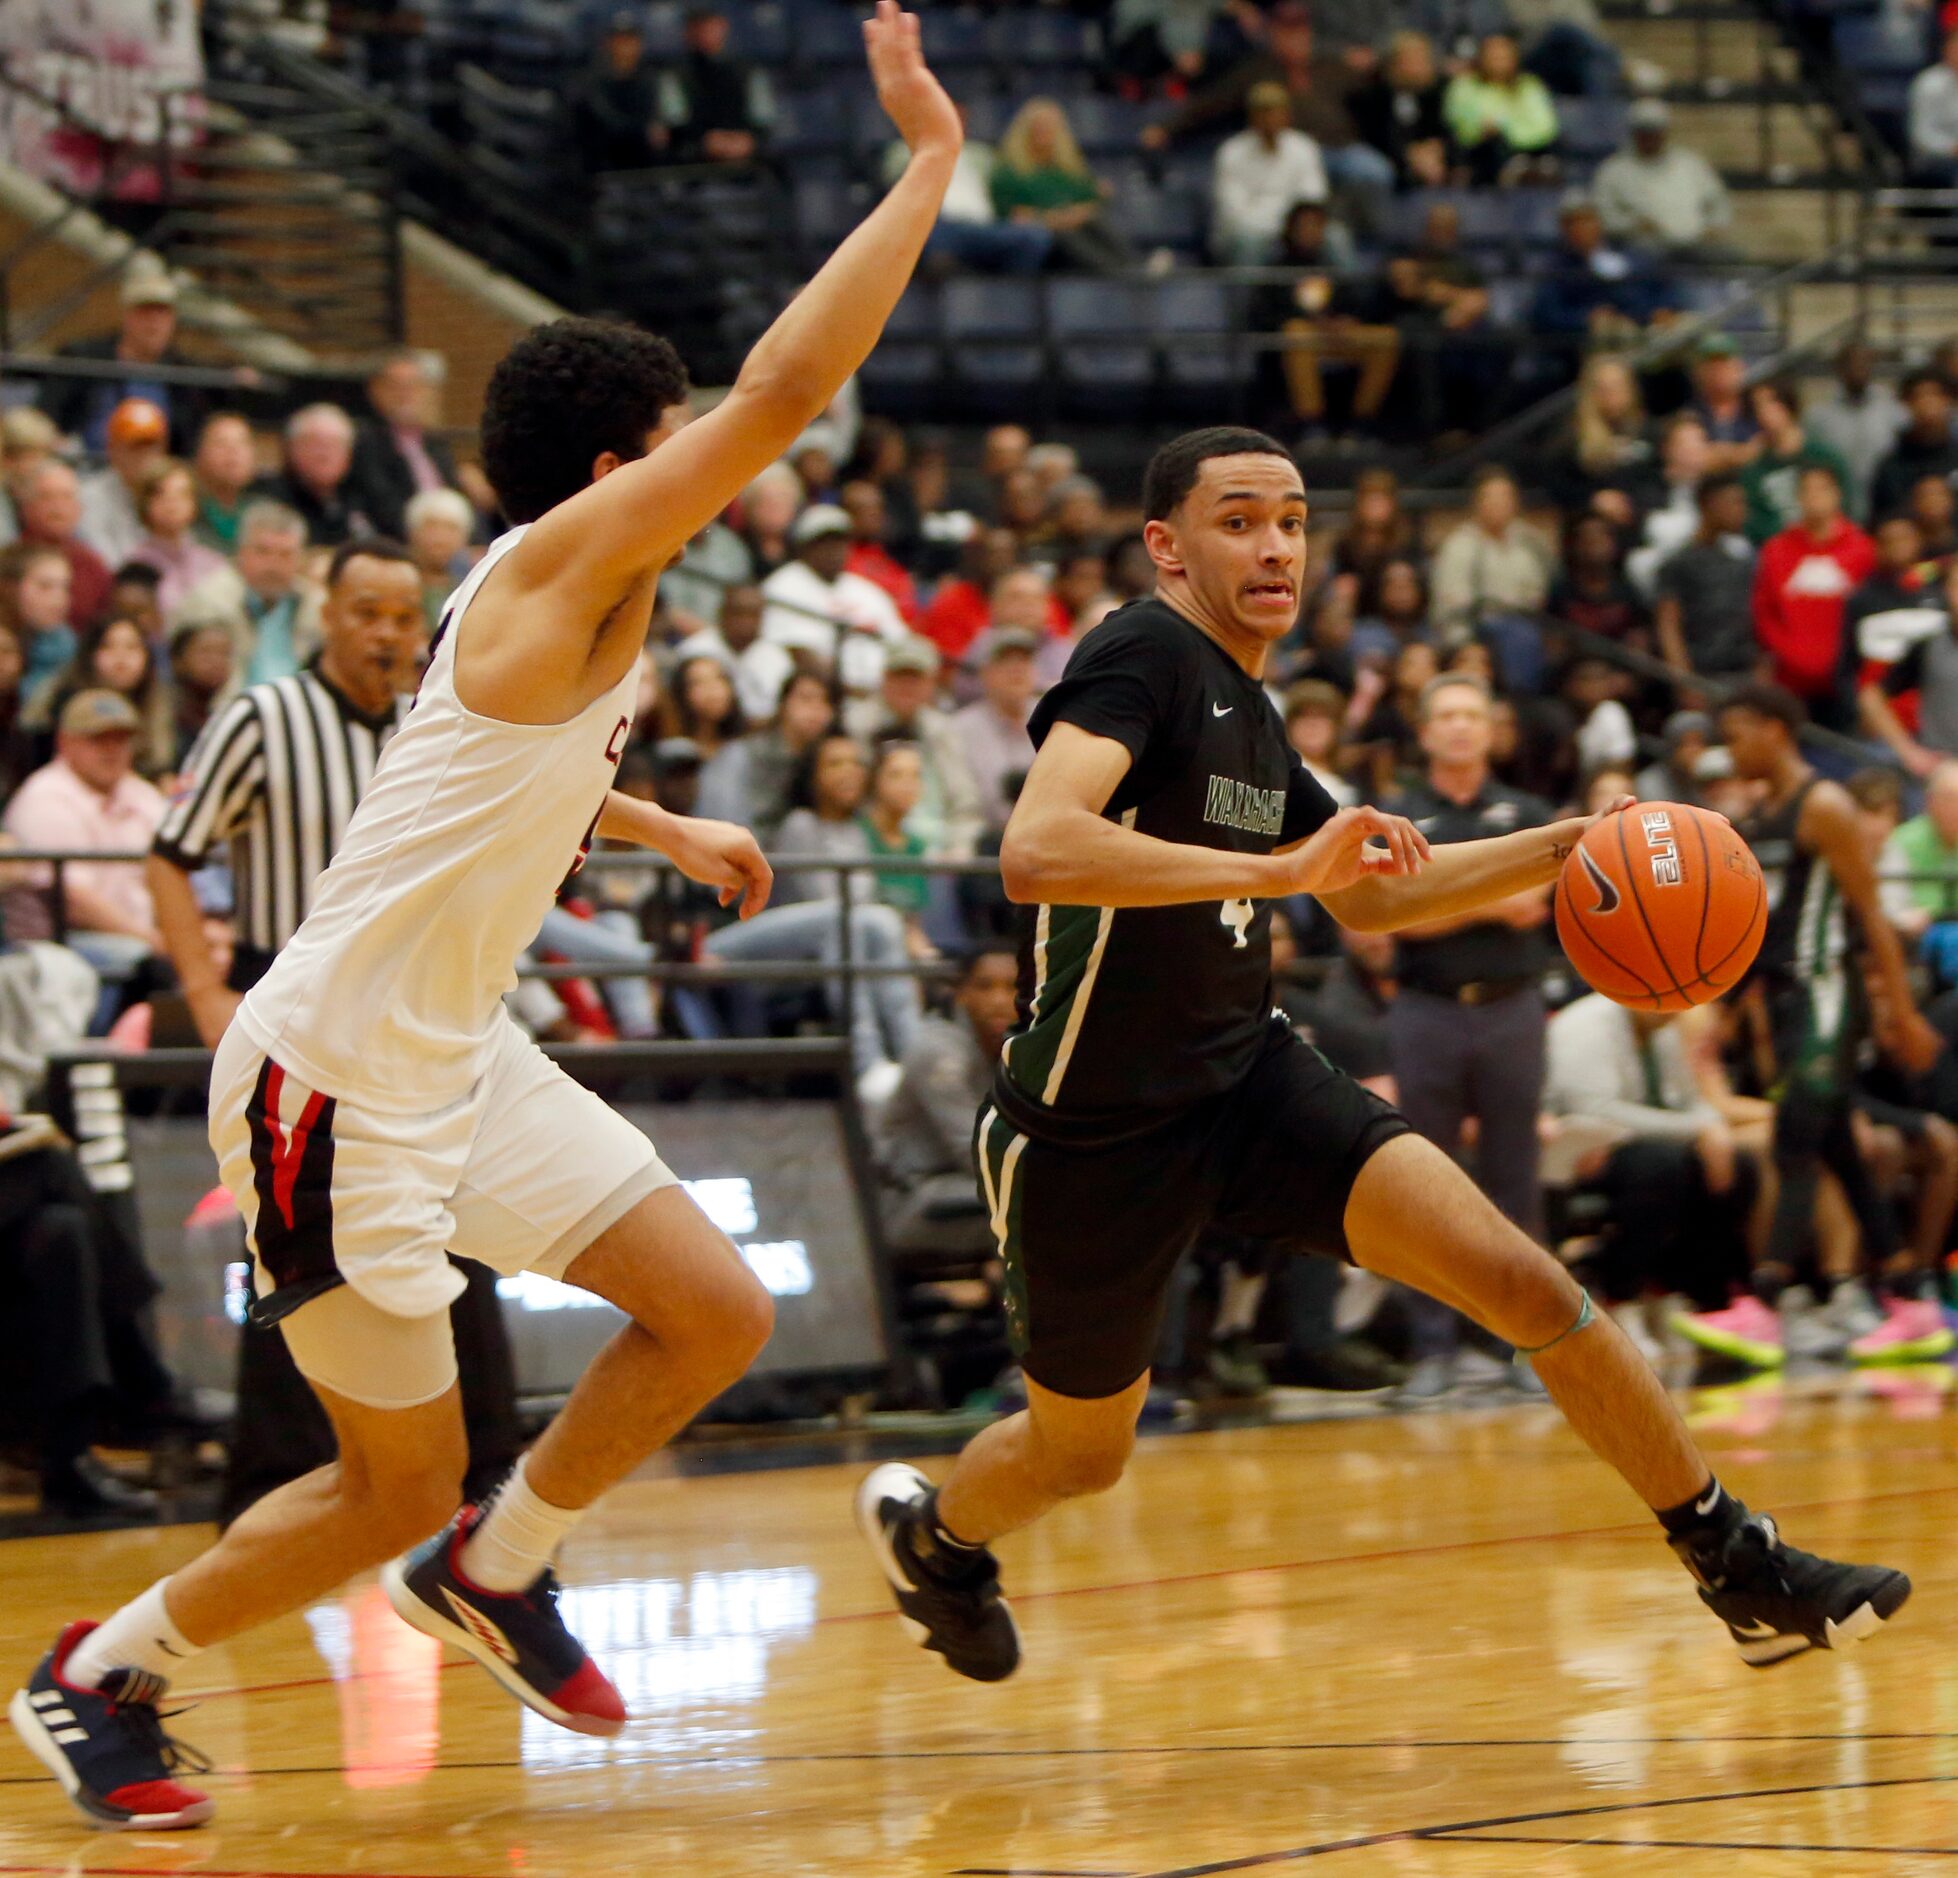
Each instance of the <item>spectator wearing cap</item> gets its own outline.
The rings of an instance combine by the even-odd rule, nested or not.
[[[1313,137],[1291,127],[1289,98],[1282,84],[1269,81],[1253,86],[1246,98],[1247,126],[1220,145],[1213,163],[1210,245],[1214,258],[1225,265],[1258,265],[1273,259],[1288,214],[1299,201],[1324,203],[1330,191],[1320,149]]]
[[[884,589],[848,568],[854,530],[849,513],[834,505],[816,504],[805,510],[792,525],[789,538],[797,557],[779,568],[761,584],[765,603],[762,637],[792,652],[806,652],[829,664],[845,691],[860,695],[874,690],[881,675],[885,648],[909,632],[895,602]]]
[[[302,517],[311,546],[338,547],[357,534],[372,533],[371,523],[359,503],[359,493],[351,484],[356,429],[349,415],[337,405],[321,402],[303,407],[287,421],[282,470],[255,483],[253,493],[281,503]]]
[[[1444,118],[1473,182],[1484,184],[1554,181],[1560,167],[1555,152],[1561,131],[1555,103],[1542,80],[1522,69],[1518,44],[1508,32],[1487,33],[1478,45],[1473,66],[1452,78],[1444,96]]]
[[[1702,424],[1709,444],[1707,473],[1743,470],[1761,448],[1758,425],[1745,395],[1747,369],[1736,342],[1728,335],[1715,333],[1702,339],[1695,351],[1692,373],[1693,394],[1685,409]]]
[[[164,815],[164,797],[133,771],[138,715],[128,701],[112,691],[80,691],[63,706],[58,722],[55,759],[26,779],[9,804],[0,825],[20,846],[31,849],[113,853],[145,851]],[[65,866],[61,877],[67,940],[106,980],[125,981],[160,948],[153,909],[142,866],[108,862],[83,862]],[[32,868],[28,886],[14,890],[6,904],[6,936],[16,942],[51,937],[55,929],[47,896],[54,880],[51,865]]]
[[[1592,344],[1623,343],[1670,316],[1668,285],[1647,266],[1635,265],[1630,255],[1606,243],[1604,224],[1595,201],[1582,190],[1567,191],[1559,204],[1560,245],[1531,301],[1529,323],[1533,331],[1573,343]]]
[[[717,658],[732,676],[742,710],[751,722],[764,722],[773,716],[784,683],[794,668],[794,655],[786,648],[761,636],[766,604],[761,587],[746,581],[728,588],[721,598],[718,623],[688,635],[675,650],[680,661],[700,656]]]
[[[1041,642],[1038,632],[1024,628],[994,626],[975,649],[981,696],[955,713],[953,717],[978,794],[979,808],[990,831],[1003,829],[1019,784],[1032,764],[1034,752],[1027,726],[1036,694],[1035,658]]]
[[[1714,724],[1707,712],[1683,708],[1668,715],[1662,728],[1663,755],[1636,774],[1635,792],[1641,799],[1699,804],[1701,785],[1696,769],[1700,759],[1713,744]]]
[[[303,575],[306,534],[304,522],[294,510],[262,496],[249,505],[241,524],[238,549],[233,563],[214,572],[187,595],[174,623],[221,624],[231,639],[240,684],[250,686],[298,673],[319,647],[320,595]]]
[[[572,129],[583,168],[589,172],[628,171],[647,168],[663,154],[670,141],[669,127],[661,120],[658,77],[646,62],[643,30],[638,15],[628,8],[612,13],[600,42],[594,65],[573,84],[570,97]]]
[[[895,738],[916,746],[922,759],[922,792],[910,820],[931,853],[964,857],[972,855],[986,819],[968,759],[964,738],[955,718],[936,704],[941,663],[939,650],[931,641],[915,635],[896,643],[889,651],[877,697],[849,701],[843,723],[867,748]]]
[[[138,254],[124,272],[121,289],[121,321],[116,334],[74,342],[62,348],[58,357],[125,368],[105,376],[51,377],[44,382],[39,405],[64,433],[78,437],[91,453],[106,450],[109,415],[125,400],[141,399],[159,408],[166,418],[166,444],[189,450],[202,420],[205,402],[202,392],[165,382],[152,368],[190,364],[175,351],[178,294],[172,275],[154,255]]]
[[[1815,721],[1831,729],[1848,729],[1853,716],[1842,677],[1843,619],[1848,596],[1874,571],[1878,560],[1873,542],[1844,514],[1840,478],[1834,470],[1814,464],[1798,473],[1799,520],[1762,546],[1756,572],[1753,607],[1756,638],[1772,666],[1772,680],[1803,699]]]
[[[725,9],[714,4],[689,7],[683,27],[684,51],[677,65],[661,76],[658,88],[660,116],[669,134],[671,150],[684,161],[749,164],[761,154],[774,120],[774,99],[765,74],[728,55],[729,21]]]
[[[1800,392],[1790,380],[1758,382],[1747,394],[1761,437],[1761,450],[1742,473],[1749,504],[1747,534],[1758,545],[1797,521],[1799,513],[1797,489],[1801,472],[1812,465],[1829,469],[1845,493],[1851,486],[1849,466],[1832,446],[1808,433],[1802,421]]]
[[[1876,469],[1893,448],[1908,416],[1898,397],[1876,378],[1876,354],[1868,342],[1858,339],[1845,344],[1836,355],[1834,370],[1837,386],[1834,396],[1808,413],[1807,426],[1812,435],[1836,448],[1850,469],[1850,512],[1865,523],[1873,517],[1871,498]]]
[[[366,385],[372,415],[357,424],[347,491],[349,499],[367,518],[374,531],[397,540],[406,536],[406,506],[419,493],[462,488],[457,466],[446,442],[438,434],[440,388],[425,352],[404,346],[390,353]]]
[[[155,569],[158,574],[157,602],[166,623],[171,621],[194,588],[229,566],[224,555],[195,538],[194,529],[198,512],[196,481],[189,465],[167,456],[147,468],[137,488],[137,510],[145,533],[128,560]]]
[[[1731,202],[1722,179],[1701,153],[1671,141],[1669,109],[1662,99],[1642,98],[1630,107],[1628,145],[1603,161],[1592,182],[1605,230],[1613,240],[1665,254],[1703,257],[1726,235],[1731,223]]]
[[[217,412],[206,420],[199,434],[192,464],[197,483],[198,517],[195,531],[205,544],[227,554],[235,551],[239,526],[251,484],[257,473],[256,445],[249,422],[237,412]]]
[[[1952,436],[1953,395],[1951,386],[1941,373],[1926,367],[1907,374],[1900,388],[1907,419],[1891,450],[1876,469],[1872,484],[1871,513],[1879,516],[1907,506],[1912,488],[1927,474],[1958,481],[1958,447]]]
[[[147,533],[138,509],[138,494],[150,469],[168,455],[169,424],[162,408],[144,399],[129,399],[116,406],[105,424],[107,465],[82,479],[80,537],[111,568],[130,560]]]
[[[68,564],[70,583],[66,617],[70,621],[92,618],[108,598],[112,582],[109,566],[77,536],[82,514],[81,483],[74,470],[59,458],[49,457],[30,470],[15,491],[19,522],[18,548],[43,547],[56,549]]]
[[[1958,26],[1944,32],[1939,60],[1916,75],[1910,85],[1907,104],[1907,137],[1912,171],[1917,180],[1938,187],[1949,187],[1958,180]]]

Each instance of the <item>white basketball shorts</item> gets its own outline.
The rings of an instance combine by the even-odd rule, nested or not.
[[[571,1078],[506,1019],[486,1073],[462,1100],[423,1116],[378,1113],[307,1089],[233,1024],[216,1050],[208,1125],[222,1176],[245,1221],[261,1315],[279,1322],[301,1374],[337,1394],[372,1407],[406,1408],[442,1395],[458,1376],[447,1308],[464,1286],[447,1253],[474,1259],[507,1276],[530,1271],[558,1280],[575,1257],[641,1199],[675,1180],[644,1133]]]

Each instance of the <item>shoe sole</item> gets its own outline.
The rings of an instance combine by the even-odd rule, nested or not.
[[[1903,1589],[1887,1611],[1881,1612],[1867,1600],[1839,1624],[1832,1620],[1824,1620],[1825,1643],[1817,1644],[1805,1636],[1782,1633],[1756,1642],[1734,1639],[1742,1659],[1751,1667],[1767,1668],[1817,1648],[1838,1649],[1873,1638],[1908,1600],[1913,1586],[1899,1573]]]
[[[930,1491],[931,1482],[918,1470],[902,1463],[886,1463],[873,1470],[859,1485],[853,1502],[856,1524],[893,1593],[915,1590],[895,1559],[878,1509],[884,1499],[915,1500]],[[893,1614],[913,1642],[927,1646],[930,1636],[929,1628],[899,1609]],[[1014,1634],[1016,1657],[1019,1649],[1019,1631],[1003,1596],[998,1604]],[[967,1680],[985,1680],[967,1676]]]
[[[1710,1329],[1687,1317],[1677,1317],[1672,1322],[1678,1332],[1699,1347],[1737,1360],[1759,1369],[1780,1368],[1786,1363],[1786,1351],[1780,1348]]]
[[[1942,1333],[1904,1343],[1888,1345],[1873,1351],[1859,1351],[1852,1345],[1849,1352],[1853,1362],[1860,1367],[1876,1367],[1911,1364],[1932,1361],[1949,1354],[1958,1344],[1958,1335],[1947,1329]]]
[[[381,1570],[381,1586],[397,1615],[412,1628],[471,1657],[523,1705],[569,1731],[593,1737],[613,1737],[622,1731],[626,1722],[575,1714],[556,1705],[525,1681],[514,1667],[470,1632],[433,1609],[409,1586],[402,1561],[394,1560]]]
[[[130,1814],[113,1811],[85,1791],[70,1760],[30,1702],[26,1689],[16,1692],[8,1708],[8,1719],[25,1747],[60,1784],[66,1796],[91,1827],[105,1831],[142,1832],[182,1830],[208,1823],[216,1814],[216,1803],[207,1798],[174,1814]]]

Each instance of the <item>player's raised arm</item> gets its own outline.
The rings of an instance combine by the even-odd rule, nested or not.
[[[539,587],[619,587],[662,567],[818,416],[871,351],[909,281],[952,177],[964,135],[957,111],[923,60],[918,20],[891,0],[879,0],[876,15],[865,23],[866,50],[880,103],[913,153],[903,176],[758,341],[724,401],[643,459],[623,465],[539,520],[512,562],[520,586],[528,570]]]
[[[1260,855],[1166,841],[1108,821],[1103,811],[1132,764],[1124,744],[1063,721],[1053,726],[1034,761],[1003,837],[1001,873],[1009,898],[1020,902],[1115,907],[1154,907],[1224,899],[1277,897],[1297,892],[1331,893],[1374,873],[1412,872],[1426,863],[1427,844],[1409,822],[1368,807],[1342,811],[1305,843],[1285,853]]]

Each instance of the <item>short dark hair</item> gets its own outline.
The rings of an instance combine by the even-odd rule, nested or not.
[[[121,564],[111,576],[111,586],[134,585],[143,587],[154,593],[160,589],[162,576],[160,570],[146,563],[132,561]]]
[[[1834,465],[1817,460],[1811,460],[1800,465],[1798,473],[1798,483],[1814,476],[1826,477],[1840,494],[1843,489],[1843,478],[1841,473]]]
[[[1172,513],[1195,487],[1203,463],[1214,458],[1243,454],[1273,456],[1294,463],[1293,452],[1270,435],[1247,427],[1215,426],[1188,432],[1161,446],[1151,458],[1145,474],[1142,494],[1146,520],[1162,520]]]
[[[1795,738],[1808,720],[1807,708],[1796,695],[1781,685],[1763,681],[1754,681],[1739,686],[1719,700],[1719,711],[1740,710],[1780,724]]]
[[[670,408],[686,400],[690,381],[678,354],[667,340],[622,323],[586,318],[567,318],[540,324],[520,338],[494,369],[486,394],[481,430],[482,465],[507,519],[527,524],[589,485],[594,458],[608,450],[626,461],[644,456],[648,437]]]
[[[1928,384],[1933,385],[1948,398],[1952,395],[1952,386],[1944,373],[1934,367],[1924,366],[1912,370],[1903,377],[1899,387],[1899,395],[1906,402],[1919,387]]]
[[[337,585],[346,567],[354,560],[364,558],[407,565],[419,569],[414,556],[403,544],[386,537],[372,536],[351,539],[336,548],[329,562],[325,582],[328,591]]]
[[[961,989],[970,983],[981,963],[991,957],[1005,957],[1018,968],[1018,948],[1011,940],[1003,937],[996,939],[982,939],[970,944],[958,954],[958,972],[956,983]]]
[[[1845,786],[1852,799],[1860,809],[1875,812],[1889,812],[1901,815],[1904,801],[1901,779],[1896,770],[1873,766],[1859,770],[1850,776]]]
[[[1738,472],[1720,471],[1705,476],[1698,483],[1695,491],[1696,501],[1703,506],[1714,496],[1728,490],[1745,488],[1745,484]]]

